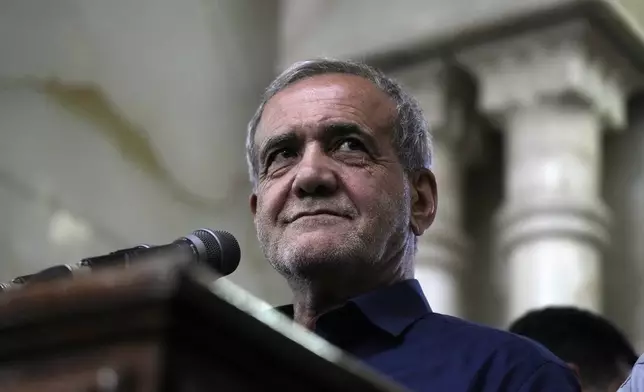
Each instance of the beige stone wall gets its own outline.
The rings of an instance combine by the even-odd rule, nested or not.
[[[623,8],[626,13],[633,19],[634,23],[640,26],[644,26],[644,3],[638,0],[616,0]]]
[[[86,0],[28,1],[0,3],[0,213],[1,279],[7,279],[57,263],[65,263],[142,242],[165,243],[202,226],[229,230],[238,238],[244,251],[241,266],[231,279],[270,301],[284,302],[288,297],[282,283],[261,260],[247,202],[249,190],[244,154],[245,126],[259,100],[259,94],[274,74],[277,22],[275,1],[162,1],[134,0],[110,2]]]
[[[393,2],[386,0],[284,0],[282,10],[283,21],[281,30],[280,61],[282,65],[305,58],[322,56],[358,58],[362,56],[387,53],[392,50],[411,49],[420,46],[431,47],[432,43],[447,41],[459,35],[465,35],[482,27],[491,27],[515,17],[529,15],[534,12],[581,3],[593,3],[597,0],[454,0],[447,3],[443,0],[401,0]],[[632,18],[635,26],[644,27],[644,9],[640,0],[618,0],[620,4]],[[602,0],[611,5],[616,0]]]

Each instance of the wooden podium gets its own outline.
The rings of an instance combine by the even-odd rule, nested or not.
[[[134,267],[101,270],[81,277],[44,283],[0,293],[0,392],[128,392],[151,391],[182,392],[221,391],[403,391],[400,387],[371,371],[315,335],[294,324],[272,309],[267,310],[258,300],[201,265],[176,265],[167,262],[138,264]]]

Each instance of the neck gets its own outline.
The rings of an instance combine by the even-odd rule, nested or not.
[[[407,248],[395,258],[367,266],[360,264],[353,273],[344,268],[333,269],[326,271],[317,271],[314,277],[292,277],[288,282],[294,295],[293,305],[294,309],[294,321],[312,330],[318,318],[323,314],[341,306],[354,297],[413,278],[413,263],[412,256],[407,256]],[[373,274],[365,274],[366,267],[370,269]],[[335,263],[332,265],[347,265],[343,263]]]

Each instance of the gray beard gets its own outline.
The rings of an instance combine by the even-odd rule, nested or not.
[[[395,257],[396,253],[403,252],[407,246],[407,237],[406,232],[409,228],[404,225],[404,221],[399,221],[397,230],[391,230],[394,226],[378,225],[379,230],[362,234],[352,233],[348,235],[342,246],[318,251],[314,253],[309,248],[272,241],[269,234],[258,227],[258,236],[263,254],[271,266],[288,281],[299,285],[317,281],[359,281],[380,270],[387,269],[390,258]]]
[[[257,231],[263,253],[269,263],[274,269],[288,280],[306,280],[315,279],[322,276],[338,273],[348,273],[352,270],[372,264],[382,256],[373,250],[380,248],[375,244],[367,244],[356,234],[350,235],[345,243],[347,245],[340,248],[334,248],[313,254],[309,249],[288,244],[271,243],[266,237],[262,238],[263,233]]]

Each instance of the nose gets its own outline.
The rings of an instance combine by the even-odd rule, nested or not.
[[[309,197],[322,197],[331,195],[336,192],[338,185],[336,174],[332,166],[332,159],[320,148],[316,146],[310,146],[304,153],[298,165],[296,174],[292,184],[292,189],[295,195],[300,198]]]

